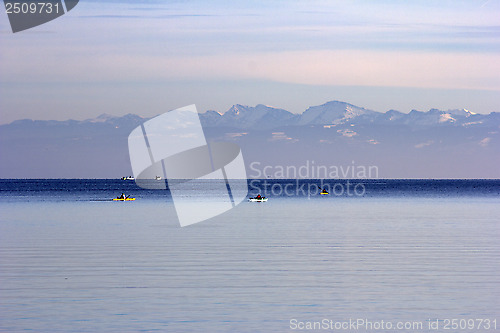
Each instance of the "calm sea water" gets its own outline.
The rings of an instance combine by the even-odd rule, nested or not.
[[[250,184],[251,194],[268,192],[269,201],[265,203],[245,202],[218,217],[184,228],[179,228],[169,191],[141,190],[130,181],[104,180],[0,180],[0,330],[10,332],[292,332],[315,322],[343,323],[360,320],[371,322],[372,327],[360,325],[356,329],[330,330],[348,332],[494,332],[493,320],[500,331],[500,180],[389,180],[351,181],[352,191],[357,183],[358,194],[349,195],[347,181],[335,181],[328,196],[319,196],[313,185],[319,181],[262,181]],[[209,184],[198,181],[188,193],[202,210],[206,197],[212,195]],[[422,322],[422,326],[409,329],[374,329],[382,323]],[[133,202],[113,202],[109,200],[124,192],[138,199]],[[452,329],[451,319],[458,319],[457,325],[474,323],[474,327]],[[491,329],[487,329],[478,319],[491,320]],[[279,192],[288,184],[289,196]]]

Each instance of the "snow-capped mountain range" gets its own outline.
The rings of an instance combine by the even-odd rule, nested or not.
[[[213,111],[202,112],[200,118],[208,141],[233,141],[240,145],[250,178],[259,174],[251,166],[256,162],[262,169],[266,166],[301,166],[308,161],[317,165],[376,165],[380,171],[377,177],[386,178],[500,178],[500,113],[477,114],[464,109],[441,111],[434,108],[426,112],[414,110],[407,114],[392,110],[382,113],[360,107],[344,102],[333,101],[322,105],[310,107],[301,114],[295,114],[282,109],[263,105],[251,106],[235,105],[223,114]],[[148,119],[132,114],[120,117],[104,114],[95,118],[81,121],[72,120],[62,121],[19,120],[5,125],[0,125],[0,178],[118,178],[131,173],[127,142],[128,136],[132,130]]]
[[[478,114],[465,109],[442,110],[432,109],[426,112],[413,110],[409,113],[404,113],[394,110],[390,110],[384,113],[371,110],[340,101],[333,101],[317,106],[311,106],[301,114],[295,114],[283,109],[261,104],[255,106],[235,105],[223,113],[211,110],[199,114],[201,122],[204,127],[228,127],[244,129],[263,130],[288,126],[326,125],[330,126],[351,124],[356,125],[406,125],[418,128],[422,127],[450,125],[455,126],[475,126],[479,125],[494,126],[500,126],[500,112],[494,112],[487,114]],[[102,114],[98,117],[81,121],[74,120],[60,121],[39,121],[27,119],[14,121],[10,124],[0,126],[17,126],[21,124],[36,123],[77,125],[94,124],[98,123],[117,126],[133,127],[149,119],[133,114],[129,114],[122,116],[115,116],[108,114]]]
[[[442,111],[437,109],[432,109],[427,112],[414,110],[407,114],[395,110],[391,110],[384,113],[378,112],[353,105],[345,102],[333,101],[321,105],[310,107],[301,114],[295,114],[282,109],[260,104],[254,107],[241,105],[234,105],[226,112],[222,114],[215,111],[208,111],[200,115],[201,120],[203,125],[212,127],[217,126],[232,127],[246,129],[268,129],[286,126],[321,125],[364,124],[401,124],[419,127],[424,126],[449,125],[458,126],[470,126],[482,124],[495,125],[500,125],[500,113],[494,112],[487,115],[477,114],[464,109]]]

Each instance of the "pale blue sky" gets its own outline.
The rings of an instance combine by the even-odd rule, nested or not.
[[[104,112],[117,115],[129,113],[150,116],[193,103],[201,110],[213,109],[224,112],[233,104],[268,104],[299,112],[312,105],[318,105],[330,100],[341,100],[379,111],[395,109],[408,113],[411,109],[427,110],[431,108],[466,108],[479,114],[500,110],[500,1],[490,1],[365,1],[89,1],[81,0],[77,7],[63,17],[27,31],[12,34],[4,10],[0,15],[0,124],[23,118],[44,119],[84,119],[94,117]]]

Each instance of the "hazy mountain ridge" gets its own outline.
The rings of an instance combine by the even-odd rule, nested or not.
[[[319,106],[310,107],[301,114],[294,114],[285,110],[260,104],[254,107],[235,105],[223,114],[211,110],[199,115],[208,141],[234,141],[241,147],[248,171],[253,161],[265,165],[302,165],[307,161],[314,161],[318,165],[349,165],[353,164],[376,165],[381,169],[379,176],[387,178],[500,178],[500,113],[476,114],[464,109],[443,111],[435,109],[424,112],[414,110],[407,114],[392,110],[382,113],[355,106],[344,102],[332,101]],[[0,127],[0,178],[116,178],[131,174],[127,143],[128,136],[133,129],[149,119],[131,114],[120,117],[104,114],[92,119],[59,121],[19,120]]]
[[[435,109],[424,111],[413,110],[409,113],[405,113],[395,110],[390,110],[384,113],[371,110],[344,102],[332,101],[318,106],[311,106],[300,114],[295,114],[283,109],[259,104],[253,107],[238,104],[234,105],[224,113],[210,110],[200,114],[200,119],[203,126],[208,127],[231,127],[245,129],[269,129],[288,126],[323,125],[359,124],[400,125],[401,124],[418,127],[450,125],[457,126],[473,126],[477,125],[494,126],[500,126],[500,113],[480,114],[474,113],[466,109],[439,110]],[[99,123],[109,125],[131,127],[136,126],[149,119],[133,114],[128,114],[124,116],[115,116],[107,114],[103,114],[98,117],[81,121],[75,120],[58,121],[52,120],[33,120],[29,119],[17,120],[9,124],[0,126],[39,125],[47,126],[62,125],[78,125],[91,123],[95,124]]]
[[[432,109],[426,112],[414,110],[407,114],[394,110],[390,110],[384,113],[371,110],[340,101],[331,101],[322,105],[310,107],[301,114],[294,114],[286,110],[260,105],[253,107],[238,105],[231,107],[226,113],[222,114],[212,111],[200,114],[200,118],[203,125],[213,127],[221,126],[255,130],[276,128],[286,126],[327,125],[358,124],[400,125],[402,124],[416,127],[439,126],[447,125],[462,126],[484,125],[489,126],[500,126],[500,113],[493,112],[488,115],[473,113],[465,109],[457,109],[444,111],[436,109]]]

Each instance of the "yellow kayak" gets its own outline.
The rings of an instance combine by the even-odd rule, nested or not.
[[[122,199],[118,198],[114,198],[113,201],[135,201],[135,198],[124,198]]]

